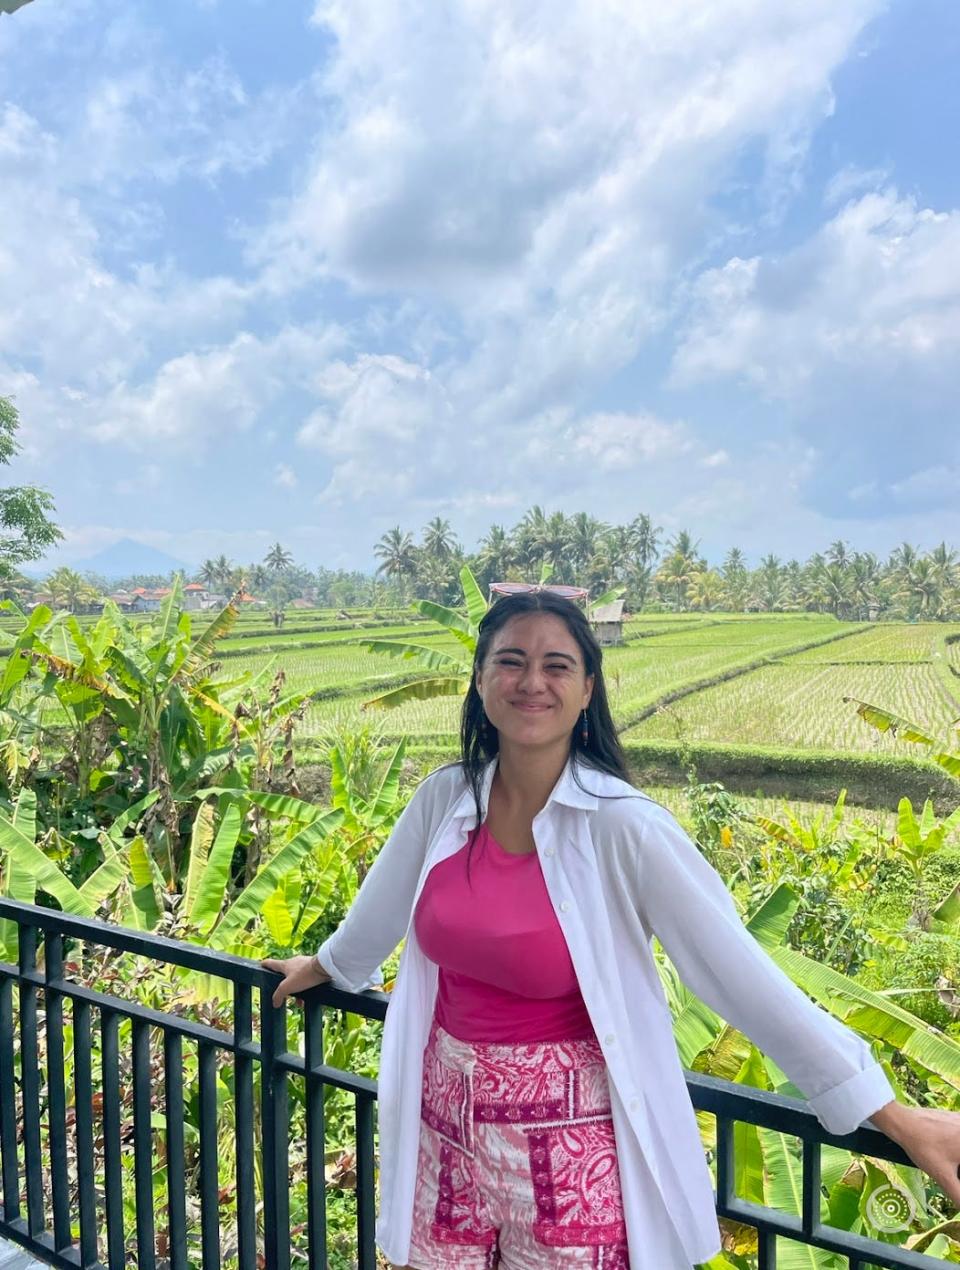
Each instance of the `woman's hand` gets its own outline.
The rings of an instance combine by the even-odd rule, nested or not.
[[[960,1162],[960,1113],[943,1110],[908,1106],[892,1101],[870,1118],[873,1124],[902,1147],[917,1167],[937,1183],[954,1206],[960,1209],[960,1178],[957,1173]]]
[[[281,974],[284,977],[272,996],[272,1006],[279,1007],[290,995],[299,994],[322,983],[331,981],[331,976],[324,972],[314,956],[299,955],[284,959],[263,959],[260,964],[264,968]]]

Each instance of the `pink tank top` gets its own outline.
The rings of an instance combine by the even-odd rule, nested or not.
[[[514,1044],[579,1039],[593,1036],[593,1029],[583,1001],[567,946],[551,903],[536,852],[521,855],[508,852],[490,835],[484,822],[460,851],[431,868],[414,914],[415,933],[425,955],[440,966],[435,1020],[454,1037],[468,1041]],[[473,841],[468,881],[466,857]]]

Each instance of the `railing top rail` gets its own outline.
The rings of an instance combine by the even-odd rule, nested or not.
[[[269,989],[276,986],[278,975],[263,968],[254,960],[167,937],[116,926],[96,919],[75,916],[40,906],[0,898],[0,918],[7,918],[21,926],[80,940],[86,943],[179,966],[229,981],[259,989]],[[325,985],[307,994],[325,1005],[380,1020],[384,1019],[388,998],[380,993],[353,994]],[[21,977],[17,966],[0,963],[0,972],[11,978]]]

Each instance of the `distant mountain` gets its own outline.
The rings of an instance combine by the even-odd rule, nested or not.
[[[129,538],[125,538],[90,556],[70,563],[69,567],[81,573],[91,572],[109,579],[121,578],[136,574],[166,574],[173,571],[190,572],[189,568],[181,561],[157,549]]]

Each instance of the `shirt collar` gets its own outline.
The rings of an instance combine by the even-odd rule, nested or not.
[[[567,761],[559,778],[547,800],[546,807],[555,802],[583,810],[595,810],[598,804],[597,796],[580,787],[576,779],[578,772],[582,780],[586,772],[592,778],[602,779],[603,774],[586,768],[576,763],[572,756]],[[472,789],[468,786],[454,807],[453,814],[455,818],[476,819],[476,806]],[[498,762],[498,755],[486,765],[481,780],[481,805],[483,816],[486,815],[490,790]]]

